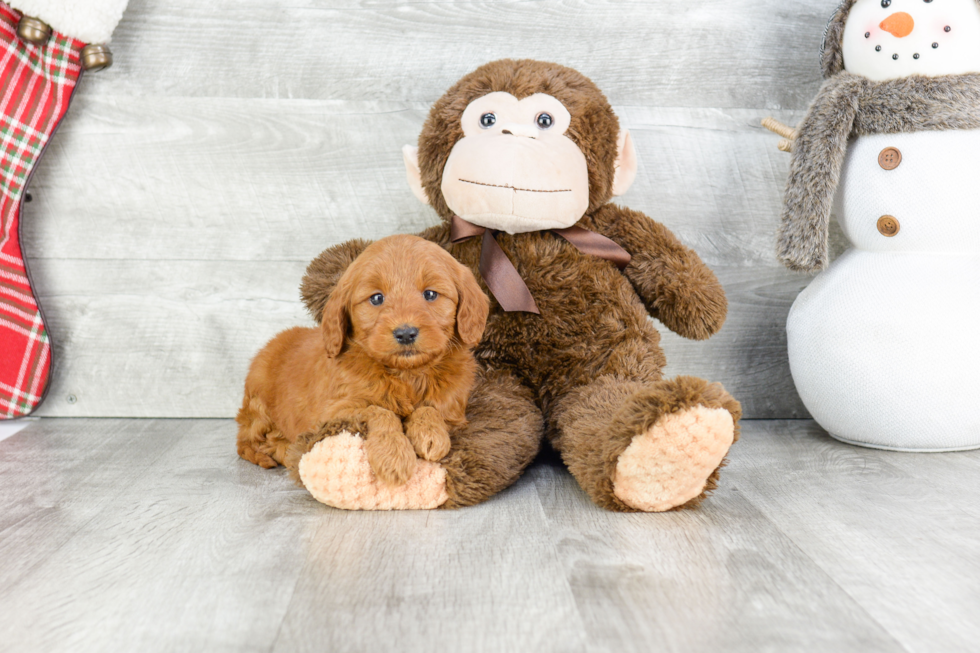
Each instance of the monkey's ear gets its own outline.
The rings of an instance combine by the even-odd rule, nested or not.
[[[320,327],[325,349],[329,358],[335,358],[341,353],[347,333],[349,318],[348,314],[352,285],[349,275],[345,273],[331,294],[323,310]]]
[[[615,172],[612,189],[613,196],[621,196],[628,190],[634,181],[637,173],[637,156],[628,130],[622,129],[617,140],[617,157],[615,165]]]
[[[422,186],[420,170],[418,159],[418,148],[410,145],[405,145],[402,150],[405,164],[407,177],[409,185],[413,193],[419,200],[425,204],[430,204]]]

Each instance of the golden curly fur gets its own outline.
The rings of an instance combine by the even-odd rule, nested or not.
[[[413,475],[417,454],[427,460],[440,460],[450,451],[449,427],[464,425],[468,396],[475,380],[476,366],[471,351],[481,340],[490,307],[472,272],[440,247],[415,236],[392,236],[369,245],[344,273],[322,312],[320,329],[297,327],[280,333],[254,358],[245,385],[245,396],[237,417],[239,456],[264,468],[285,464],[288,447],[301,435],[329,421],[343,420],[367,426],[366,453],[374,473],[387,484],[403,484]]]

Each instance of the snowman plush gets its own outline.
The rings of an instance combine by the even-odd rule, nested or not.
[[[980,447],[980,156],[980,3],[976,0],[844,0],[828,25],[822,56],[825,83],[793,137],[791,168],[778,239],[778,256],[789,268],[811,272],[823,270],[799,296],[789,315],[787,327],[790,368],[802,400],[817,422],[837,439],[864,446],[905,451],[950,451]],[[828,226],[833,212],[852,246],[828,266]]]

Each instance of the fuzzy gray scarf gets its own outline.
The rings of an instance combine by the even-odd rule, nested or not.
[[[792,160],[777,243],[777,256],[790,269],[809,272],[819,271],[828,265],[828,234],[831,211],[849,140],[857,136],[937,130],[980,129],[980,74],[933,77],[915,76],[880,82],[842,71],[825,81],[798,130],[792,151]]]

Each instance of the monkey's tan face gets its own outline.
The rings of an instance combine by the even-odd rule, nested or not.
[[[475,224],[513,234],[572,226],[583,216],[589,205],[588,163],[578,146],[566,135],[571,119],[568,110],[554,96],[535,94],[520,100],[506,92],[494,92],[475,100],[466,107],[461,119],[464,136],[453,147],[443,173],[441,189],[448,206],[460,217]]]

